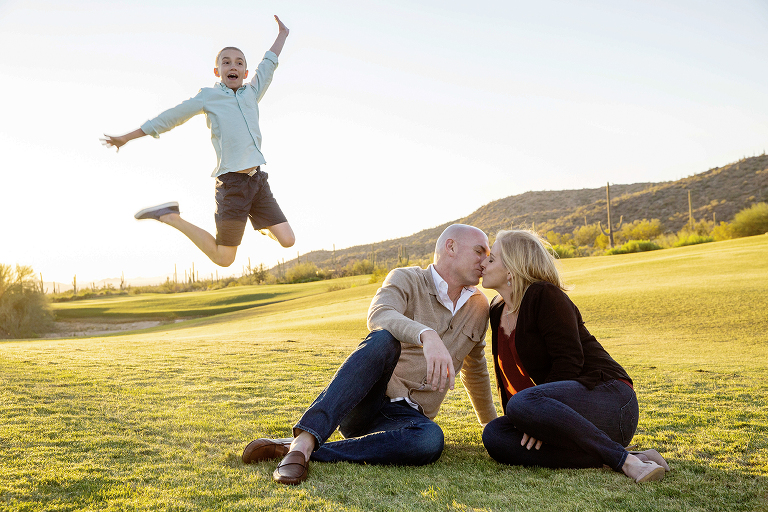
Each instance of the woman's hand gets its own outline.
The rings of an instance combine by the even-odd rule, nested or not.
[[[522,441],[521,442],[521,446],[525,446],[529,451],[533,446],[537,450],[539,450],[543,442],[534,438],[526,433],[523,433]]]

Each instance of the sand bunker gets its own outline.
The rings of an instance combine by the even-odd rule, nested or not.
[[[47,333],[42,336],[44,338],[55,338],[72,337],[91,336],[115,333],[116,332],[129,331],[153,327],[164,324],[176,323],[183,320],[177,320],[175,321],[145,321],[123,322],[98,322],[80,321],[54,322],[54,326],[53,331]]]

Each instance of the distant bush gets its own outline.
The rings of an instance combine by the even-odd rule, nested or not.
[[[355,260],[354,262],[350,262],[346,267],[347,275],[361,275],[372,274],[375,269],[374,263],[367,259],[362,260]]]
[[[605,254],[609,255],[633,253],[649,251],[662,249],[662,247],[655,243],[645,240],[631,240],[618,247],[608,250]]]
[[[603,236],[597,224],[592,224],[590,225],[581,226],[573,230],[573,243],[577,246],[593,246],[599,236]]]
[[[658,218],[650,220],[644,219],[642,220],[636,220],[631,223],[623,225],[618,234],[620,239],[625,240],[651,240],[659,236],[663,233],[663,228]]]
[[[563,234],[551,230],[546,232],[545,237],[549,243],[553,246],[558,245],[571,245],[573,240],[573,236],[567,233]]]
[[[25,337],[36,337],[50,329],[53,321],[53,315],[45,295],[33,278],[34,273],[31,267],[18,265],[13,269],[10,265],[0,264],[0,337],[20,338]]]
[[[731,224],[725,222],[721,222],[713,228],[711,234],[715,241],[728,240],[734,238],[733,232]]]
[[[601,249],[605,249],[610,246],[610,241],[609,237],[601,233],[595,238],[594,244],[595,248]]]
[[[690,234],[694,234],[702,236],[710,236],[712,231],[714,227],[714,222],[702,219],[694,223],[692,227],[687,226],[680,230],[678,234],[681,238],[683,233]]]
[[[324,279],[315,263],[311,262],[307,262],[298,264],[292,267],[285,272],[285,278],[288,283],[300,283],[320,280]]]
[[[552,248],[557,256],[557,257],[562,259],[567,258],[572,258],[581,256],[578,251],[579,250],[571,245],[554,244],[556,245],[552,245]]]
[[[371,284],[381,282],[383,282],[384,278],[388,275],[389,271],[386,267],[379,267],[381,266],[375,268],[373,272],[369,281]]]
[[[712,236],[704,236],[696,234],[691,234],[687,236],[679,236],[677,240],[673,243],[673,247],[679,247],[699,244],[703,243],[714,242],[715,238]]]
[[[768,203],[763,202],[755,204],[748,208],[742,210],[736,214],[731,224],[731,226],[734,237],[744,237],[768,233]]]

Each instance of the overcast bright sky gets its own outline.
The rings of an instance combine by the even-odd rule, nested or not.
[[[32,265],[48,281],[87,283],[124,274],[128,278],[160,276],[195,265],[202,278],[217,269],[220,275],[239,274],[248,261],[269,265],[312,250],[339,248],[403,236],[465,216],[492,200],[529,191],[600,187],[610,183],[673,181],[768,149],[768,29],[767,1],[474,1],[264,1],[132,0],[128,2],[0,0],[0,85],[4,102],[0,135],[3,177],[0,195],[0,263]],[[214,56],[224,45],[240,46],[254,69],[278,33],[272,14],[278,14],[291,31],[273,81],[260,105],[263,147],[272,189],[297,234],[297,244],[288,250],[248,228],[234,264],[226,270],[214,265],[181,234],[157,221],[135,221],[132,214],[146,206],[176,199],[187,219],[213,232],[213,169],[216,160],[203,115],[160,137],[132,141],[117,154],[98,143],[103,133],[121,134],[214,84]]]

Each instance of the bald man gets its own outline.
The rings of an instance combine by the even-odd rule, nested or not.
[[[456,224],[445,229],[436,243],[434,261],[427,269],[413,267],[392,269],[373,299],[368,312],[368,328],[372,331],[341,366],[329,384],[306,411],[293,429],[294,439],[258,439],[248,444],[243,452],[243,462],[250,463],[273,458],[284,457],[273,474],[273,480],[285,484],[299,484],[308,477],[309,460],[327,462],[344,461],[372,464],[423,465],[436,461],[442,453],[444,442],[442,429],[433,421],[448,390],[454,388],[455,375],[459,372],[479,421],[483,425],[496,418],[484,350],[489,307],[486,297],[475,288],[481,277],[481,264],[489,252],[488,237],[476,227]],[[325,442],[338,427],[345,440]]]

